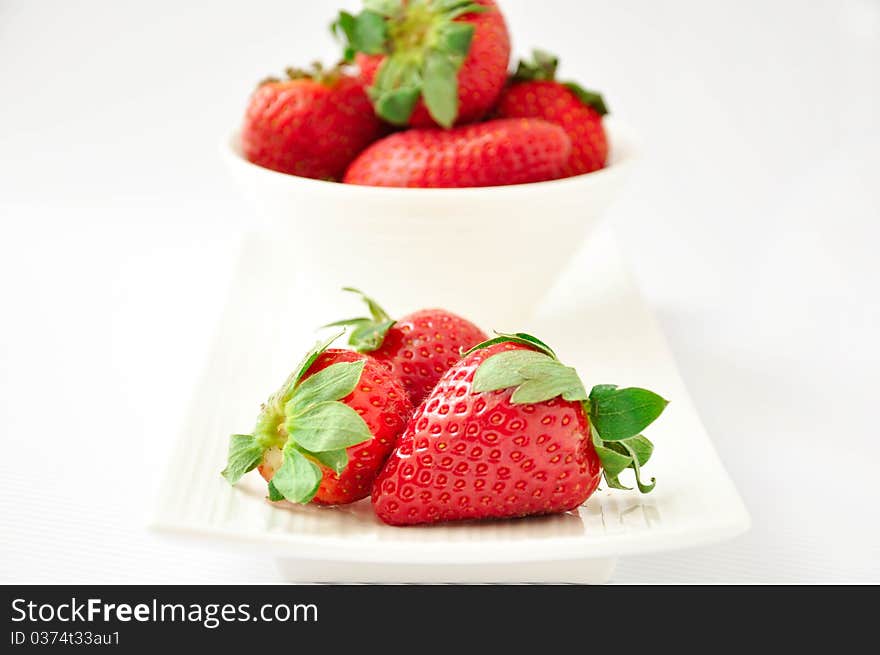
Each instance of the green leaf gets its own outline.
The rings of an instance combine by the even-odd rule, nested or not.
[[[396,323],[376,301],[357,289],[347,287],[342,290],[359,294],[370,311],[371,317],[361,317],[343,320],[329,324],[323,327],[350,327],[354,328],[350,333],[348,343],[359,352],[371,352],[381,347],[388,331]]]
[[[641,493],[650,493],[654,488],[656,484],[655,478],[651,478],[650,484],[644,484],[641,479],[640,463],[637,454],[629,444],[628,440],[618,442],[627,449],[632,460],[632,464],[631,465],[634,471],[637,485]]]
[[[442,12],[446,20],[453,20],[458,17],[470,13],[481,13],[490,11],[489,7],[467,0],[435,0],[434,4],[437,9]]]
[[[391,320],[389,314],[371,297],[356,288],[350,287],[343,287],[343,291],[356,294],[360,296],[367,306],[374,321],[378,322],[383,321]]]
[[[292,395],[301,378],[305,375],[320,355],[327,350],[331,344],[344,334],[344,332],[339,332],[330,338],[322,342],[317,342],[313,348],[307,352],[283,386],[283,393],[280,394],[280,399],[282,404],[287,402]]]
[[[363,4],[365,9],[386,17],[392,17],[400,13],[403,6],[402,0],[364,0]]]
[[[533,54],[534,64],[551,75],[549,79],[551,79],[557,68],[559,63],[558,57],[546,51],[539,49],[534,49]]]
[[[578,401],[586,400],[587,394],[575,369],[567,367],[557,360],[544,353],[530,350],[513,350],[495,354],[482,363],[475,373],[473,385],[474,391],[479,392],[517,387],[511,398],[512,403],[521,404],[539,403],[561,395],[565,400]]]
[[[618,441],[603,441],[594,426],[592,432],[592,440],[603,469],[603,474],[609,487],[627,490],[632,489],[621,484],[618,476],[627,468],[633,469],[637,485],[641,493],[649,493],[655,488],[656,480],[652,477],[649,484],[643,483],[641,477],[641,468],[650,460],[653,450],[653,445],[648,439],[641,435]]]
[[[589,397],[591,401],[596,401],[600,398],[608,396],[618,389],[618,385],[603,384],[605,385],[597,385],[592,388]]]
[[[382,118],[393,125],[400,126],[405,126],[411,117],[421,93],[418,88],[401,88],[382,94],[375,102],[375,111]]]
[[[354,36],[355,28],[355,19],[353,15],[348,12],[341,11],[335,22],[331,23],[330,28],[331,34],[339,40],[343,36],[346,42],[344,53],[344,60],[348,62],[353,61],[356,51],[351,45]]]
[[[481,343],[465,351],[461,352],[461,357],[465,357],[479,350],[483,349],[502,343],[511,341],[513,340],[506,336],[497,336]]]
[[[601,94],[594,91],[588,90],[573,82],[564,83],[564,86],[573,92],[582,103],[595,109],[600,116],[608,115],[609,111]]]
[[[258,466],[262,461],[264,450],[262,446],[253,435],[244,435],[236,434],[231,436],[229,446],[227,467],[220,473],[231,485],[235,485],[245,474]]]
[[[566,390],[562,392],[562,398],[567,401],[582,401],[587,399],[587,393],[579,376],[577,376],[576,381],[574,379],[570,385]]]
[[[553,359],[558,359],[555,353],[547,344],[533,336],[525,333],[518,333],[510,334],[495,332],[498,336],[481,343],[466,351],[462,354],[462,358],[478,350],[484,349],[496,344],[508,342],[517,343],[531,347],[535,347]]]
[[[330,451],[316,453],[300,448],[299,449],[304,454],[316,460],[339,475],[346,467],[349,460],[346,448]]]
[[[595,387],[591,394],[589,413],[592,422],[603,441],[621,441],[638,435],[662,413],[668,402],[653,392],[638,388],[608,390],[607,385],[603,385],[603,390],[597,394]]]
[[[345,61],[352,61],[356,52],[362,52],[366,54],[381,54],[386,52],[386,45],[388,38],[388,29],[385,16],[379,12],[366,10],[354,16],[350,12],[341,11],[336,21],[331,24],[331,33],[337,37],[343,36],[346,42],[345,51]]]
[[[353,392],[360,380],[366,360],[362,359],[354,362],[340,362],[333,364],[304,380],[295,390],[291,399],[285,407],[285,413],[289,416],[295,416],[301,414],[311,406],[321,402],[340,400]]]
[[[491,345],[499,343],[512,342],[540,349],[540,353],[533,350],[518,350],[501,352],[492,356],[480,365],[474,377],[474,391],[478,392],[517,387],[511,398],[512,402],[519,404],[528,404],[542,402],[560,396],[567,401],[582,401],[587,399],[587,394],[576,370],[561,363],[547,344],[530,335],[518,333],[513,335],[502,335],[484,343]]]
[[[352,408],[340,402],[334,401],[327,401],[310,406],[301,414],[288,418],[286,425],[290,439],[300,446],[312,452],[325,452],[349,447],[369,440],[373,437],[363,418]]]
[[[514,338],[536,347],[547,354],[554,359],[558,359],[556,354],[546,343],[531,335],[524,333],[515,333],[514,335],[506,335]]]
[[[342,35],[350,38],[353,33],[355,21],[355,17],[350,13],[346,11],[340,11],[336,20],[331,25],[331,32],[338,37],[341,31]]]
[[[629,455],[620,453],[615,450],[601,445],[600,439],[597,444],[594,438],[594,446],[600,460],[605,475],[617,478],[619,474],[632,465],[633,460]]]
[[[368,324],[362,324],[354,329],[351,333],[349,340],[349,344],[355,348],[358,352],[371,352],[377,350],[383,343],[387,332],[395,325],[396,321],[391,320],[380,322],[371,322]]]
[[[323,327],[334,327],[345,326],[355,328],[350,332],[348,343],[361,353],[376,351],[383,343],[389,329],[395,325],[396,321],[392,320],[377,322],[370,318],[363,317],[339,321],[329,324]]]
[[[469,53],[475,31],[474,24],[453,22],[443,26],[438,35],[437,49],[444,52],[464,58]]]
[[[654,448],[652,442],[642,435],[638,435],[629,439],[617,442],[609,442],[609,446],[613,447],[618,445],[626,451],[630,453],[634,453],[636,460],[640,466],[644,466],[650,459]]]
[[[536,362],[523,368],[520,372],[527,380],[517,388],[511,398],[512,403],[525,404],[542,402],[561,395],[567,400],[586,400],[587,396],[576,370],[565,366],[558,361],[547,358],[545,362]]]
[[[602,474],[609,488],[621,490],[628,490],[632,489],[621,484],[618,477],[621,472],[632,465],[633,460],[628,454],[617,452],[613,444],[604,445],[594,429],[591,434],[593,444],[602,466]]]
[[[566,401],[585,401],[588,396],[577,372],[574,368],[565,366],[555,359],[551,359],[547,362],[536,362],[525,366],[522,370],[522,374],[530,381],[544,377],[553,377],[558,379],[557,385],[560,389],[556,395],[561,395]]]
[[[421,94],[421,73],[419,63],[412,58],[402,55],[393,55],[386,58],[378,70],[373,86],[367,90],[374,103],[374,108],[377,114],[388,122],[397,125],[406,125]]]
[[[427,109],[436,122],[442,126],[448,128],[454,124],[458,114],[458,71],[461,65],[461,59],[435,50],[427,54],[423,70],[423,84],[422,93]]]
[[[268,484],[268,494],[269,500],[274,502],[284,500],[284,496],[277,489],[274,484],[270,481]]]
[[[344,327],[359,326],[365,323],[372,323],[372,319],[364,317],[360,317],[358,318],[346,319],[333,322],[322,326],[322,328],[337,327]]]
[[[522,60],[518,62],[517,69],[513,76],[514,81],[554,81],[559,61],[557,57],[543,50],[537,49],[533,51],[533,55],[531,60]]]
[[[360,52],[371,55],[384,53],[386,50],[385,46],[388,38],[387,25],[385,18],[382,14],[366,10],[354,17],[354,23],[352,31],[349,37],[351,47]]]
[[[521,372],[523,368],[530,364],[551,361],[547,355],[529,350],[513,350],[499,353],[490,357],[480,365],[474,376],[473,387],[474,392],[485,392],[516,387],[524,383],[527,379]]]
[[[290,442],[283,448],[283,463],[273,477],[271,483],[275,490],[288,500],[295,503],[308,503],[316,494],[321,482],[322,476],[320,468],[301,453],[290,443]],[[273,493],[270,486],[270,500]]]
[[[603,473],[606,484],[611,488],[621,490],[631,490],[631,487],[627,487],[621,484],[617,476],[609,475]]]

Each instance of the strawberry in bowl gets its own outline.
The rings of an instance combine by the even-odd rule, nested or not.
[[[230,172],[253,210],[247,216],[270,236],[280,253],[272,266],[291,283],[291,293],[304,313],[329,323],[336,315],[328,298],[355,280],[367,288],[381,288],[390,305],[455,307],[478,324],[490,327],[525,322],[617,196],[636,157],[635,140],[625,127],[605,117],[600,97],[572,84],[555,81],[556,60],[542,54],[510,75],[510,38],[501,3],[490,0],[365,0],[361,12],[340,12],[333,29],[344,41],[343,66],[264,85],[253,95],[242,130],[233,135],[224,151]],[[515,300],[504,290],[516,288]]]
[[[252,163],[282,173],[324,180],[339,180],[350,163],[365,148],[382,134],[382,122],[374,115],[361,83],[338,66],[326,72],[317,64],[310,70],[287,69],[287,79],[268,78],[261,83],[251,97],[244,119],[240,137],[242,153]]]
[[[496,113],[500,118],[527,118],[547,120],[562,127],[570,139],[572,147],[561,177],[569,177],[593,172],[606,166],[609,148],[602,118],[609,113],[603,98],[599,93],[589,90],[574,82],[560,82],[555,79],[559,61],[556,57],[537,49],[533,55],[533,60],[520,62],[510,84],[501,95]]]
[[[377,186],[431,188],[489,187],[530,183],[561,178],[571,154],[571,140],[562,128],[547,121],[536,119],[506,119],[468,125],[448,130],[436,129],[414,129],[394,134],[375,143],[364,151],[347,169],[344,180],[347,184]]]
[[[365,84],[379,116],[393,125],[419,127],[450,126],[480,120],[492,109],[505,83],[511,50],[509,34],[502,13],[494,0],[385,0],[381,2],[365,1],[365,9],[356,16],[343,11],[334,26],[347,40],[346,55],[350,58],[355,55]]]

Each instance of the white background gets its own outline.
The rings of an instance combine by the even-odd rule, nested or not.
[[[541,45],[563,57],[563,74],[603,91],[612,111],[642,134],[645,158],[627,193],[608,215],[645,294],[664,327],[707,428],[753,515],[753,531],[725,545],[621,561],[617,582],[880,582],[880,538],[877,503],[880,288],[880,1],[870,0],[827,2],[502,0],[519,54]],[[336,52],[326,29],[336,2],[63,2],[0,0],[0,582],[204,582],[277,580],[271,560],[176,544],[143,530],[167,451],[179,427],[227,290],[246,210],[232,190],[217,155],[220,142],[238,122],[248,93],[263,76]]]

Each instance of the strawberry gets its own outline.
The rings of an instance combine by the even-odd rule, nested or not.
[[[231,436],[228,463],[223,475],[230,484],[236,484],[245,473],[257,467],[268,483],[270,500],[286,500],[297,503],[340,504],[353,502],[369,495],[372,482],[409,418],[412,408],[404,390],[384,366],[369,356],[345,350],[326,349],[331,341],[316,345],[282,387],[262,408],[253,434]]]
[[[351,165],[345,175],[344,182],[352,184],[392,187],[479,187],[509,185],[556,179],[562,175],[571,150],[570,140],[562,128],[545,121],[534,119],[508,119],[463,126],[449,130],[432,129],[398,132],[378,141],[364,151]]]
[[[508,31],[503,17],[494,0],[364,0],[365,10],[356,15],[341,11],[333,30],[342,33],[347,40],[346,57],[352,59],[356,52],[363,82],[367,85],[377,114],[394,125],[419,127],[450,126],[475,121],[484,117],[494,105],[506,81],[511,49]]]
[[[607,160],[609,148],[602,117],[609,113],[601,95],[593,91],[589,91],[574,83],[565,83],[554,81],[559,59],[536,49],[533,62],[521,62],[510,84],[501,95],[496,114],[503,118],[540,118],[560,125],[571,139],[572,151],[563,176],[568,177],[591,172],[603,168]]]
[[[562,512],[579,507],[597,488],[602,472],[609,488],[624,488],[617,476],[627,468],[633,468],[640,492],[651,492],[655,483],[643,484],[639,468],[648,461],[654,446],[639,433],[662,412],[667,402],[648,390],[599,385],[588,395],[575,370],[562,364],[546,344],[526,334],[502,335],[477,346],[444,374],[431,395],[418,407],[374,485],[371,501],[380,520],[396,526],[462,519],[502,518]]]
[[[311,72],[289,69],[287,80],[270,79],[261,84],[251,97],[241,132],[241,145],[245,157],[253,163],[280,172],[317,179],[339,180],[352,160],[367,146],[382,135],[383,126],[372,110],[370,102],[357,78],[346,74],[338,67],[325,72],[317,63]]]
[[[347,288],[344,290],[359,294],[368,306],[371,316],[339,321],[331,326],[353,326],[349,342],[358,352],[365,352],[386,366],[402,384],[414,406],[421,402],[433,389],[442,374],[458,361],[462,352],[470,349],[488,338],[482,330],[462,317],[442,309],[424,309],[395,320],[376,302],[356,289]]]

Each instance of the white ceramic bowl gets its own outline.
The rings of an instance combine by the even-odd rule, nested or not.
[[[241,155],[238,134],[232,135],[222,151],[237,185],[255,208],[255,223],[268,232],[280,255],[271,259],[279,274],[290,278],[290,295],[278,302],[295,302],[312,322],[339,318],[339,287],[356,286],[377,298],[394,316],[431,305],[451,309],[490,329],[517,330],[535,308],[618,193],[636,156],[635,140],[626,128],[612,119],[605,121],[611,146],[610,164],[601,171],[562,180],[504,187],[452,189],[395,189],[345,185],[282,174],[252,164]]]

